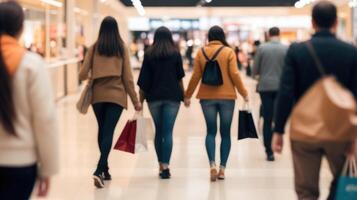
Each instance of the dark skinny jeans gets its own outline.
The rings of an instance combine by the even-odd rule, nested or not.
[[[271,155],[273,154],[272,147],[271,149],[273,131],[272,126],[273,122],[273,118],[275,103],[277,95],[277,92],[260,92],[261,99],[262,103],[262,112],[264,120],[263,128],[264,144],[267,155]]]
[[[114,131],[118,121],[122,113],[123,109],[120,105],[112,103],[97,103],[93,105],[93,109],[96,117],[99,129],[98,130],[98,144],[100,152],[100,159],[99,159],[96,171],[95,170],[94,175],[99,175],[104,172],[109,170],[108,163],[108,159],[112,146]]]
[[[35,165],[24,167],[4,167],[0,166],[0,199],[9,200],[25,200],[29,199],[34,187],[36,181],[37,173],[37,166]]]

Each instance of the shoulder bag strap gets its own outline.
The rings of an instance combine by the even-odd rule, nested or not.
[[[211,60],[215,60],[219,54],[223,49],[225,46],[221,46],[215,53],[212,58]]]
[[[310,43],[312,42],[307,42],[306,45],[310,55],[311,55],[313,59],[318,70],[322,76],[325,76],[327,74],[319,58],[318,57],[316,52],[312,44]]]
[[[90,68],[91,72],[91,76],[90,79],[92,82],[93,78],[93,72],[94,58],[96,51],[96,46],[98,45],[94,44],[93,49],[91,60],[91,67],[90,65],[91,69]]]

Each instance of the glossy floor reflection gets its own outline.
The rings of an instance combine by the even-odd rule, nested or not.
[[[182,105],[174,132],[174,146],[171,167],[173,177],[169,180],[159,180],[158,175],[158,168],[152,142],[150,142],[149,152],[136,155],[113,151],[110,156],[110,170],[114,180],[106,183],[105,189],[95,189],[91,178],[98,156],[98,148],[96,143],[97,129],[96,121],[92,112],[85,116],[79,114],[74,107],[78,96],[72,96],[58,102],[58,112],[61,130],[61,172],[53,180],[51,192],[48,199],[55,200],[112,200],[236,200],[291,200],[296,199],[293,187],[293,178],[290,152],[287,145],[283,155],[277,157],[277,161],[272,163],[266,162],[261,140],[253,140],[237,141],[238,107],[236,109],[232,131],[232,148],[226,174],[226,180],[213,183],[209,183],[209,167],[204,145],[205,129],[203,117],[198,100],[193,100],[192,108],[186,109]],[[325,162],[321,177],[322,199],[325,199],[330,176]],[[121,116],[114,138],[117,139],[126,121],[133,116],[134,112],[132,107]],[[256,117],[258,112],[259,104],[259,96],[253,94],[251,103]],[[255,83],[247,79],[246,80],[251,92],[254,93]],[[236,106],[242,106],[239,100]],[[149,114],[146,107],[145,114]]]

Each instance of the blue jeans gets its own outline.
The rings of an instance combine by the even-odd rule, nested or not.
[[[215,165],[215,146],[216,148],[215,140],[217,132],[217,117],[219,114],[220,120],[220,131],[222,142],[221,140],[220,152],[221,162],[219,166],[226,167],[227,162],[229,155],[231,147],[231,127],[232,121],[235,105],[235,100],[201,100],[201,104],[206,123],[207,129],[207,134],[205,143],[210,165]]]
[[[180,106],[180,102],[170,101],[155,101],[148,103],[150,111],[154,121],[156,134],[155,135],[155,148],[158,158],[158,162],[165,165],[169,165],[172,151],[173,143],[173,130],[176,119]]]

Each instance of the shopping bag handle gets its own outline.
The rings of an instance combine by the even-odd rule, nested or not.
[[[249,102],[244,102],[243,107],[242,109],[247,111],[250,112],[251,112],[251,111],[250,107]]]
[[[357,165],[356,156],[354,155],[352,156],[347,157],[347,159],[342,171],[342,176],[355,177],[357,177]]]
[[[353,158],[351,164],[351,176],[353,177],[357,177],[357,162],[356,155],[352,155],[354,156],[350,156]]]
[[[133,120],[134,120],[140,117],[143,117],[143,110],[139,111],[135,111],[133,118]]]

